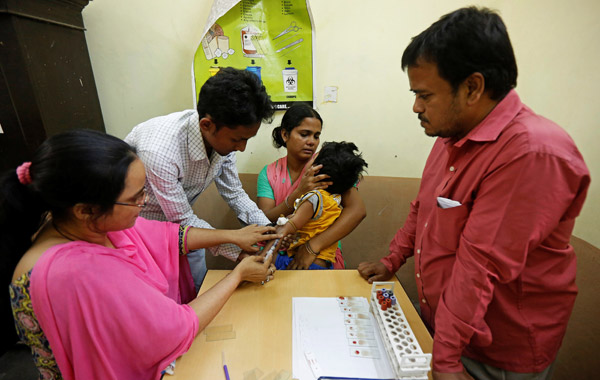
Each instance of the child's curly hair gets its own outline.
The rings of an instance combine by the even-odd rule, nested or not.
[[[325,142],[314,162],[313,165],[323,165],[318,174],[326,174],[331,177],[325,180],[333,182],[326,190],[332,194],[341,194],[352,187],[362,178],[362,174],[368,166],[355,144],[350,142]]]

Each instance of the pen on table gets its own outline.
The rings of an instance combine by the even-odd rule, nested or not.
[[[223,368],[226,380],[230,380],[230,376],[229,375],[227,366],[225,362],[225,355],[223,350],[222,353],[222,360]]]

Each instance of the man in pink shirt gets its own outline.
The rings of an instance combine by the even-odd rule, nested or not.
[[[409,256],[415,256],[415,274],[422,318],[434,334],[433,355],[433,379],[550,379],[555,358],[562,341],[577,292],[575,254],[569,242],[574,223],[582,207],[590,181],[589,172],[572,139],[556,124],[536,114],[521,102],[516,92],[517,65],[505,25],[497,14],[489,10],[470,7],[446,15],[412,40],[402,56],[402,67],[407,70],[411,90],[417,95],[413,107],[427,135],[438,136],[424,168],[420,189],[405,223],[391,242],[389,255],[376,262],[361,263],[358,268],[361,275],[370,282],[390,279]]]

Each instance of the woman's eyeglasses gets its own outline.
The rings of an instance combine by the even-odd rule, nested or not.
[[[135,203],[116,202],[114,203],[118,205],[131,206],[135,206],[140,208],[144,208],[147,204],[147,203],[149,197],[145,186],[141,195],[138,199],[137,198]]]

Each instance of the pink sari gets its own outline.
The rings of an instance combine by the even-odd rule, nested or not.
[[[273,190],[276,205],[284,202],[287,196],[297,189],[306,170],[307,166],[304,167],[297,180],[293,183],[291,182],[287,166],[287,155],[266,166],[267,168],[267,177],[270,185]],[[336,252],[336,259],[333,265],[333,269],[345,269],[344,258],[343,260],[342,252],[338,245]],[[291,198],[288,202],[294,202]]]
[[[64,380],[87,379],[141,379],[158,380],[166,366],[189,349],[199,328],[198,317],[189,305],[179,303],[190,300],[185,290],[193,290],[193,282],[185,281],[186,262],[179,254],[178,241],[178,225],[146,220],[140,217],[133,228],[108,233],[115,249],[79,241],[54,246],[44,253],[33,268],[30,288],[33,310],[49,342]]]

